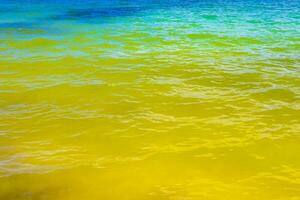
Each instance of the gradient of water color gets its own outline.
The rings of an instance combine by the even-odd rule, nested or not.
[[[0,199],[9,200],[221,200],[300,200],[300,0],[206,0],[202,1],[170,0],[111,0],[86,1],[32,0],[0,0]]]

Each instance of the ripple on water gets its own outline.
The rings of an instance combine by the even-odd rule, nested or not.
[[[0,77],[0,199],[121,199],[204,199],[208,200],[225,199],[299,199],[299,119],[300,99],[298,18],[299,5],[297,1],[260,1],[255,3],[246,1],[231,2],[227,1],[177,1],[123,1],[78,1],[43,2],[21,1],[5,1],[0,6]]]

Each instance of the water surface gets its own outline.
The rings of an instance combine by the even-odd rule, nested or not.
[[[11,200],[99,200],[290,200],[300,200],[300,55],[300,2],[296,0],[247,0],[243,1],[225,0],[186,1],[172,0],[83,1],[33,0],[0,0],[0,199]]]

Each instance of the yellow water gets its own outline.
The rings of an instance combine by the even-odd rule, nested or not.
[[[55,18],[47,28],[34,24],[33,28],[2,27],[0,62],[0,200],[48,199],[53,200],[224,200],[300,200],[300,80],[299,39],[295,28],[299,26],[299,18],[285,15],[278,18],[290,22],[284,24],[268,17],[275,12],[272,6],[251,11],[246,10],[239,16],[239,10],[230,4],[231,11],[236,19],[229,20],[230,16],[219,18],[223,13],[212,7],[207,7],[203,16],[202,9],[190,10],[192,6],[159,9],[131,15],[112,17],[100,24],[94,22],[61,21]],[[261,22],[255,23],[250,15],[260,10],[267,15]],[[212,12],[218,16],[206,16]],[[283,13],[280,6],[276,10]],[[260,19],[256,14],[253,19]]]

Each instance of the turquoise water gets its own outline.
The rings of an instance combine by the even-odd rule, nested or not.
[[[239,1],[190,1],[178,0],[144,1],[78,1],[26,1],[0,0],[0,199],[10,200],[14,199],[87,200],[99,199],[112,200],[155,200],[188,200],[192,199],[219,200],[256,200],[300,200],[300,156],[299,144],[300,122],[300,1],[278,1]]]

